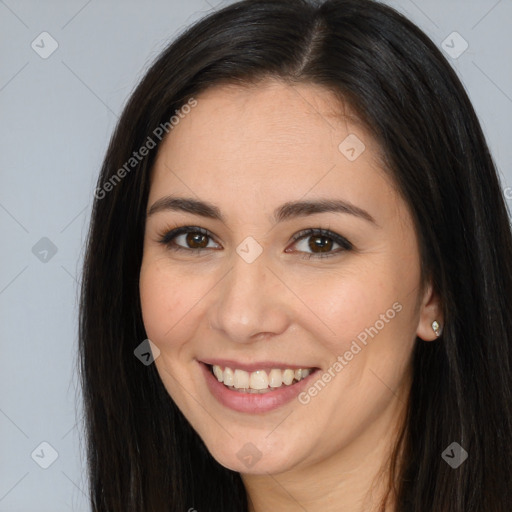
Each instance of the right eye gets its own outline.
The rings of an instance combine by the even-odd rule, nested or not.
[[[207,249],[217,249],[220,247],[217,243],[213,241],[213,238],[209,231],[203,228],[192,226],[186,226],[184,227],[176,228],[166,232],[160,236],[158,241],[169,249],[176,251],[183,251],[200,252]],[[211,243],[215,244],[217,246],[210,246]]]

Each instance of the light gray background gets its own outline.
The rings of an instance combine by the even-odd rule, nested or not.
[[[84,458],[76,422],[81,413],[80,391],[75,367],[77,343],[77,294],[84,243],[97,175],[110,136],[126,99],[153,58],[179,31],[213,9],[230,2],[210,0],[155,0],[151,2],[83,0],[64,1],[0,0],[0,174],[0,222],[2,237],[0,260],[0,512],[88,511]],[[457,58],[448,57],[465,85],[480,118],[512,207],[512,134],[510,119],[512,112],[512,40],[510,30],[512,4],[510,0],[397,0],[387,2],[415,20],[439,46],[455,30],[469,43],[469,48]],[[45,30],[59,43],[56,51],[45,60],[32,49],[31,43],[42,45],[39,35]],[[31,250],[42,237],[48,237],[58,250],[54,255]],[[59,455],[47,470],[36,463],[50,462],[51,450],[40,443],[48,442]],[[455,38],[444,43],[461,49]],[[44,39],[45,52],[50,48],[48,39]]]

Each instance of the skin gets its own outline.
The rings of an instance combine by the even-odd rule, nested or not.
[[[219,464],[241,473],[248,494],[251,512],[307,510],[313,512],[376,510],[384,492],[387,463],[410,387],[412,350],[417,336],[428,342],[437,339],[430,325],[435,318],[442,324],[439,300],[429,284],[421,289],[418,241],[409,211],[379,160],[379,148],[355,116],[328,91],[313,84],[288,85],[276,80],[267,80],[256,87],[223,86],[210,89],[197,97],[198,103],[161,144],[152,177],[147,211],[159,199],[169,194],[212,202],[224,215],[224,222],[180,211],[161,211],[147,217],[140,281],[141,304],[147,335],[162,353],[154,362],[166,389]],[[364,329],[370,327],[397,302],[403,307],[306,406],[295,400],[271,412],[248,415],[225,408],[211,395],[195,360],[214,357],[247,361],[276,360],[327,371]],[[287,201],[341,198],[371,214],[375,223],[347,213],[323,212],[272,223],[272,211]],[[313,235],[294,242],[291,236],[307,228],[325,228],[348,239],[354,249],[343,250],[329,238],[331,257],[321,258],[307,243],[319,239]],[[212,233],[201,252],[184,234],[173,241],[185,249],[177,252],[158,242],[162,235],[178,226],[200,226]],[[349,160],[337,147],[351,132],[364,142],[366,148],[355,161]],[[235,250],[248,235],[254,238],[264,251],[253,263],[247,263]],[[250,468],[236,455],[248,441],[261,452],[261,459]]]

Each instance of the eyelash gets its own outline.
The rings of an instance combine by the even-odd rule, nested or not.
[[[310,237],[325,237],[330,239],[342,248],[335,251],[330,251],[326,253],[303,253],[302,258],[308,260],[312,258],[324,258],[334,256],[343,252],[352,250],[353,246],[347,239],[329,230],[318,228],[311,228],[300,231],[292,237],[294,243]],[[167,231],[159,235],[158,242],[170,250],[178,252],[183,251],[196,253],[198,255],[204,250],[209,248],[201,248],[197,249],[191,248],[187,248],[177,245],[173,242],[175,238],[183,234],[196,233],[201,234],[214,241],[214,238],[210,232],[203,228],[195,226],[184,226]]]

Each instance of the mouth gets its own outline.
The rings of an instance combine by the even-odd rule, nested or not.
[[[240,369],[217,365],[207,365],[210,371],[220,383],[224,384],[230,390],[241,393],[263,394],[270,393],[281,388],[292,386],[309,376],[316,368],[302,368],[296,369],[288,368],[284,369],[278,368],[270,368],[260,369],[250,372]]]
[[[256,414],[268,412],[279,408],[290,402],[300,394],[310,383],[321,369],[317,367],[301,368],[295,366],[284,368],[265,363],[256,363],[249,365],[241,365],[246,369],[238,368],[230,362],[231,366],[227,366],[226,361],[197,361],[205,378],[207,388],[214,399],[226,408],[239,412]]]

